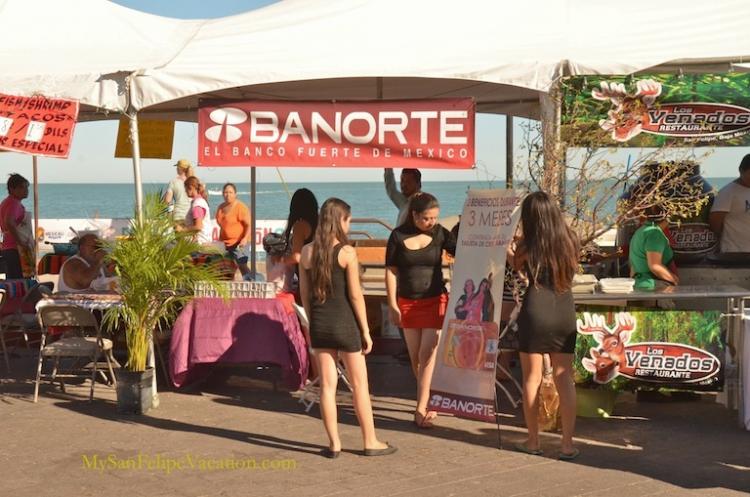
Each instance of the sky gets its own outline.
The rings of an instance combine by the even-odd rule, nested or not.
[[[76,127],[69,159],[39,158],[39,183],[131,183],[133,179],[132,159],[114,159],[114,152],[117,130],[117,120],[107,122],[79,123]],[[423,181],[482,181],[503,179],[505,175],[505,116],[478,114],[476,120],[476,148],[477,166],[474,170],[453,171],[423,170]],[[241,13],[271,4],[272,0],[115,0],[118,4],[148,13],[178,18],[213,18]],[[172,160],[142,159],[142,176],[145,183],[166,183],[174,176],[173,164],[180,158],[187,158],[194,163],[197,155],[197,125],[193,123],[176,122]],[[337,168],[335,172],[323,169],[281,168],[279,172],[272,168],[258,168],[258,182],[277,182],[281,173],[286,182],[351,181],[382,181],[382,169],[351,169]],[[737,166],[742,156],[750,152],[750,148],[703,149],[707,154],[701,153],[703,175],[707,177],[732,177],[737,175]],[[198,175],[205,183],[240,182],[249,181],[250,172],[248,168],[201,168],[196,169]],[[15,153],[0,153],[0,179],[13,172],[17,172],[31,179],[32,157]],[[622,149],[611,154],[608,160],[625,164],[629,155],[638,156],[639,150]],[[516,138],[514,154],[517,162],[524,154],[520,137]],[[517,137],[523,134],[518,124],[514,130]]]

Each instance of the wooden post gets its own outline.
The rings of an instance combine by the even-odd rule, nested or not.
[[[514,138],[513,133],[514,119],[512,115],[506,115],[506,134],[505,132],[506,140],[506,189],[512,189],[513,187],[514,150],[513,146]]]
[[[544,164],[544,171],[541,186],[543,190],[558,199],[561,205],[564,205],[565,185],[565,167],[564,148],[561,143],[560,129],[561,117],[561,96],[560,83],[556,82],[547,94],[541,94],[540,100],[543,140]]]
[[[38,176],[38,158],[36,155],[32,155],[33,172],[32,170],[33,178],[33,193],[34,197],[33,214],[34,221],[33,224],[33,234],[34,244],[33,257],[34,261],[33,274],[36,274],[36,269],[38,260],[37,259],[39,251],[39,241],[37,237],[37,232],[39,225],[39,199]]]

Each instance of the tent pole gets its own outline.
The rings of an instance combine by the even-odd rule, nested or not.
[[[256,168],[254,165],[251,169],[251,187],[250,194],[251,226],[252,239],[251,244],[251,274],[254,279],[257,277],[256,256],[256,221],[257,217],[256,204]]]
[[[506,189],[513,189],[513,159],[514,153],[513,144],[514,140],[513,133],[514,119],[512,115],[506,115],[506,131],[505,135],[506,141]]]
[[[128,115],[129,119],[129,131],[132,150],[136,205],[136,214],[138,221],[143,222],[143,196],[141,172],[140,161],[140,153],[137,112]],[[152,374],[152,408],[158,408],[160,402],[159,400],[157,386],[157,374]],[[147,366],[155,371],[155,361],[153,335],[149,343],[149,351],[147,361]]]
[[[135,187],[136,213],[139,221],[142,221],[143,195],[140,159],[140,151],[138,127],[138,121],[137,112],[128,115],[129,119],[130,142],[131,141],[133,164],[133,168]]]
[[[33,166],[32,170],[33,178],[33,191],[34,199],[33,212],[34,220],[33,227],[34,249],[33,253],[34,261],[34,267],[33,272],[36,274],[38,248],[39,242],[37,235],[39,224],[39,200],[38,177],[38,158],[36,155],[32,155],[32,162]]]

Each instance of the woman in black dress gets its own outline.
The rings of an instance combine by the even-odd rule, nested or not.
[[[509,257],[513,268],[526,274],[529,283],[517,321],[519,332],[519,348],[524,380],[523,397],[524,414],[528,432],[528,439],[525,443],[516,445],[516,450],[535,455],[541,455],[538,424],[538,394],[543,372],[543,354],[549,354],[552,362],[554,381],[560,397],[560,407],[562,423],[562,440],[559,458],[567,461],[579,455],[572,442],[576,412],[576,403],[573,372],[573,358],[576,336],[576,324],[574,303],[571,290],[573,277],[578,267],[579,244],[575,234],[566,223],[561,211],[554,200],[545,192],[534,192],[526,197],[521,206],[521,226],[522,236],[509,251]]]
[[[355,250],[348,244],[347,235],[350,226],[351,214],[350,206],[341,200],[333,198],[326,200],[321,209],[318,227],[315,232],[313,242],[303,247],[300,264],[300,292],[303,305],[309,319],[311,343],[319,371],[321,388],[320,397],[321,416],[329,439],[329,447],[321,452],[325,457],[336,458],[342,452],[337,423],[336,393],[338,377],[337,362],[339,358],[343,360],[352,389],[354,407],[363,435],[365,456],[387,455],[395,452],[396,448],[379,441],[376,436],[370,399],[366,365],[364,356],[371,351],[372,345],[360,283],[358,262]]]

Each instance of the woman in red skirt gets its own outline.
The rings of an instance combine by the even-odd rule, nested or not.
[[[435,363],[439,333],[442,327],[448,300],[442,272],[442,259],[444,250],[454,256],[456,247],[455,237],[437,222],[439,215],[439,203],[435,197],[427,193],[417,193],[410,200],[409,214],[405,222],[391,233],[386,250],[386,273],[385,280],[391,321],[403,329],[412,367],[417,380],[417,404],[414,421],[419,428],[430,428],[437,413],[427,411],[431,379]]]

